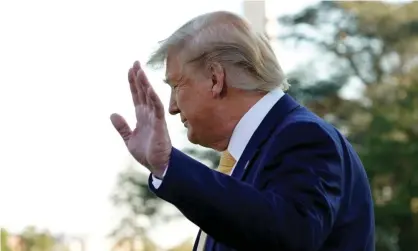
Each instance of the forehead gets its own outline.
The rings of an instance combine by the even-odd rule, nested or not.
[[[180,79],[182,74],[182,64],[180,61],[179,57],[174,55],[170,55],[167,57],[166,64],[166,73],[165,73],[167,81],[174,81]]]

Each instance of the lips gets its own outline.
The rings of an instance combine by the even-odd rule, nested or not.
[[[182,116],[180,118],[182,123],[185,124],[183,123],[187,122],[187,119]]]

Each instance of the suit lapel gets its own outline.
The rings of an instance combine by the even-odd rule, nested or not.
[[[300,106],[294,99],[287,94],[285,94],[272,108],[252,136],[242,155],[237,164],[231,176],[240,180],[242,179],[248,168],[252,164],[252,160],[257,156],[262,145],[267,141],[274,130],[280,123],[288,114],[296,109]]]

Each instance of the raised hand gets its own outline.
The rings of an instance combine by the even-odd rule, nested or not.
[[[156,177],[161,177],[169,162],[172,147],[165,120],[163,104],[149,82],[139,63],[137,60],[129,71],[128,75],[136,116],[136,128],[132,131],[124,118],[118,114],[112,114],[110,118],[112,123],[123,139],[129,151],[136,160],[151,171]]]

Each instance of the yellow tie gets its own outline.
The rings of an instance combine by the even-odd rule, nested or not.
[[[232,170],[235,165],[236,161],[233,157],[228,151],[224,151],[221,155],[220,162],[218,166],[217,171],[218,171],[225,174],[230,175]],[[201,232],[197,247],[197,251],[204,251],[204,247],[206,242],[207,235],[205,232],[201,231]]]
[[[220,160],[218,167],[218,171],[225,174],[230,175],[233,168],[236,162],[236,161],[232,155],[227,151],[223,151],[225,152],[222,152]]]

